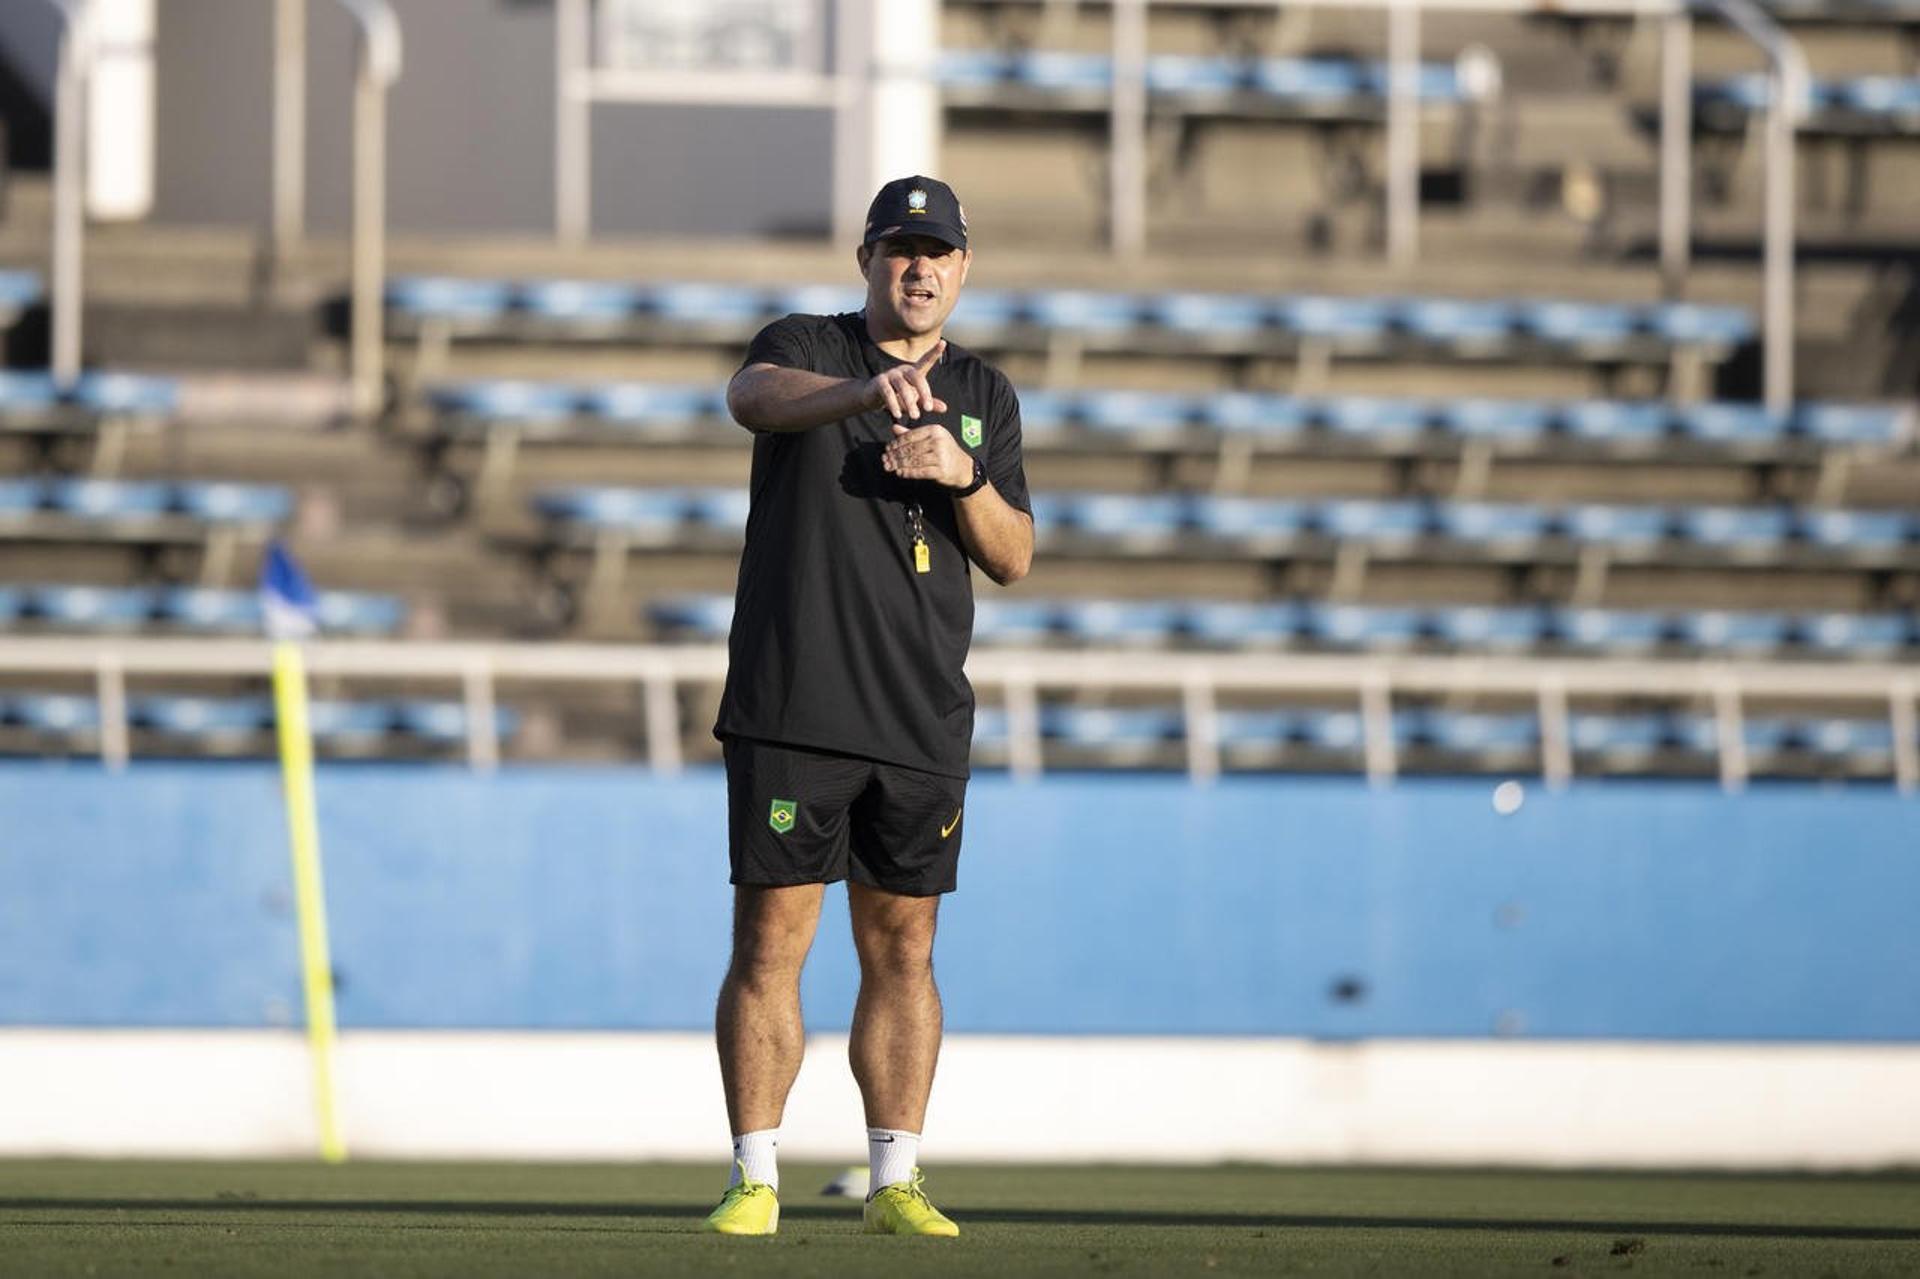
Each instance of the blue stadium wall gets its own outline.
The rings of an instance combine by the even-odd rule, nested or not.
[[[1234,779],[1203,789],[1171,776],[1053,776],[1034,784],[983,774],[968,795],[960,893],[945,904],[937,960],[953,1032],[1358,1037],[1476,1037],[1920,1041],[1920,804],[1882,788],[1758,787],[1735,797],[1698,784],[1587,783],[1553,794],[1532,786],[1517,813],[1497,814],[1485,780],[1413,780],[1379,791],[1354,778]],[[441,766],[323,767],[319,790],[341,1021],[348,1027],[696,1029],[707,1025],[729,933],[723,778],[706,770],[667,780],[633,768],[510,768],[488,777]],[[85,764],[0,764],[0,1025],[251,1027],[289,1024],[298,1011],[297,951],[278,777],[271,766],[143,763],[115,776]],[[844,1029],[856,983],[842,894],[833,893],[806,982],[810,1025]]]

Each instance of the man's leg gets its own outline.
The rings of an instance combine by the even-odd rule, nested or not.
[[[862,976],[852,1024],[849,1058],[863,1098],[867,1122],[873,1128],[921,1133],[941,1041],[942,1008],[931,968],[939,896],[904,896],[850,882],[848,886],[853,932]]]
[[[777,1129],[804,1053],[804,1034],[799,997],[799,977],[816,929],[824,888],[820,883],[778,887],[736,886],[732,956],[716,1007],[716,1036],[727,1109],[734,1135]]]

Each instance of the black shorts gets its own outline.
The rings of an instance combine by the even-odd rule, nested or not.
[[[731,736],[723,743],[728,781],[731,882],[737,885],[775,886],[836,882],[843,879],[901,895],[928,896],[954,891],[966,780],[846,755]]]

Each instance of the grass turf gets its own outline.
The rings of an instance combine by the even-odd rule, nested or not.
[[[775,1239],[724,1239],[698,1230],[721,1185],[717,1167],[354,1163],[336,1169],[303,1163],[0,1162],[0,1275],[376,1275],[383,1276],[772,1274],[821,1277],[1082,1274],[1547,1275],[1838,1276],[1920,1274],[1920,1174],[1864,1177],[1662,1175],[1296,1169],[1263,1167],[1145,1168],[936,1167],[928,1189],[964,1230],[954,1242],[862,1237],[857,1204],[815,1195],[837,1169],[797,1164],[784,1169],[782,1233]]]

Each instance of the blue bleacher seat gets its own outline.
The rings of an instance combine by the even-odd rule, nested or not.
[[[1887,719],[1870,720],[1830,717],[1803,722],[1800,731],[1807,748],[1820,755],[1868,766],[1882,766],[1891,761],[1895,743],[1891,722]]]
[[[1513,303],[1503,301],[1432,298],[1409,298],[1401,301],[1397,309],[1397,322],[1407,333],[1421,340],[1444,345],[1482,346],[1502,342],[1513,334],[1517,319]]]
[[[1273,305],[1270,299],[1256,295],[1203,293],[1176,291],[1150,295],[1142,304],[1142,314],[1147,321],[1170,332],[1205,340],[1243,340],[1270,327],[1273,322]]]
[[[1765,556],[1775,553],[1794,531],[1792,511],[1779,507],[1688,506],[1676,511],[1675,532],[1680,538],[1698,545],[1715,547],[1736,555]]]
[[[1483,439],[1506,443],[1532,442],[1545,436],[1551,421],[1551,410],[1548,405],[1537,401],[1468,398],[1440,402],[1435,412],[1440,427],[1447,433],[1468,439]]]
[[[1392,307],[1388,300],[1377,298],[1306,295],[1276,299],[1274,312],[1279,323],[1300,336],[1342,341],[1380,341],[1388,334]]]
[[[1871,114],[1895,116],[1920,116],[1920,78],[1905,76],[1871,75],[1856,77],[1829,85],[1829,100],[1833,106]]]
[[[1555,415],[1555,425],[1573,439],[1612,446],[1631,445],[1647,446],[1664,438],[1671,428],[1672,410],[1669,405],[1654,401],[1575,401],[1560,405]]]
[[[1419,721],[1419,733],[1425,744],[1444,751],[1472,754],[1508,754],[1533,751],[1538,745],[1540,734],[1537,718],[1529,713],[1496,713],[1445,711],[1434,710],[1424,714]]]
[[[1271,445],[1297,439],[1305,435],[1312,419],[1311,402],[1291,396],[1246,392],[1227,392],[1203,397],[1199,409],[1199,422],[1224,435],[1243,435]]]
[[[1554,640],[1569,647],[1603,653],[1639,652],[1657,647],[1668,641],[1672,631],[1672,622],[1665,614],[1653,611],[1582,608],[1556,609],[1550,616],[1550,634]]]
[[[978,747],[985,747],[991,750],[1004,748],[1010,736],[1009,718],[1005,709],[999,706],[981,705],[975,708],[972,742]]]
[[[1823,445],[1856,445],[1892,447],[1913,442],[1913,410],[1889,405],[1816,404],[1797,405],[1793,418],[1794,430]]]
[[[1785,647],[1792,634],[1792,619],[1784,612],[1701,610],[1680,613],[1673,619],[1675,632],[1682,642],[1696,648],[1717,653],[1752,655],[1772,654]]]
[[[1129,295],[1081,290],[1059,289],[1038,291],[1028,295],[1025,305],[1026,314],[1036,323],[1045,328],[1081,333],[1125,331],[1136,327],[1141,317],[1139,301]]]
[[[1169,393],[1124,390],[1082,394],[1079,401],[1081,421],[1092,431],[1137,439],[1165,439],[1185,432],[1193,408],[1190,397]]]
[[[1550,635],[1550,617],[1544,609],[1525,607],[1457,606],[1431,609],[1428,616],[1429,627],[1443,643],[1455,648],[1473,650],[1509,650],[1530,649],[1543,642]]]
[[[406,699],[392,704],[393,730],[400,735],[443,745],[463,745],[467,739],[470,719],[464,702]],[[512,736],[518,724],[518,715],[508,707],[496,707],[494,715],[496,737]]]
[[[21,588],[8,585],[0,585],[0,627],[10,627],[18,622],[26,605],[27,593]]]
[[[1053,636],[1056,621],[1054,605],[1045,601],[1005,600],[976,597],[973,634],[975,642],[980,644],[1013,646],[1042,644]]]
[[[1670,717],[1649,713],[1627,714],[1576,713],[1569,717],[1570,746],[1577,752],[1616,758],[1639,758],[1653,754],[1676,743],[1675,730]]]
[[[165,415],[174,412],[178,404],[179,386],[175,379],[117,372],[88,371],[81,374],[73,387],[72,397],[81,407],[103,414]]]
[[[750,511],[751,497],[749,490],[734,488],[700,488],[688,490],[685,495],[687,516],[696,526],[715,531],[744,532]]]
[[[103,630],[139,628],[152,615],[154,604],[153,592],[139,588],[44,585],[27,588],[24,609],[28,616],[52,626],[75,629]]]
[[[672,489],[657,490],[595,487],[576,487],[537,494],[533,500],[534,509],[546,519],[669,534],[681,528],[687,517],[687,498],[683,491]]]
[[[53,408],[60,400],[60,388],[50,373],[37,371],[0,370],[0,414],[42,413]]]
[[[428,403],[436,411],[462,414],[502,421],[548,422],[566,420],[575,413],[577,394],[573,387],[553,383],[513,380],[486,380],[432,386],[424,392]]]
[[[1661,507],[1600,504],[1579,504],[1563,509],[1558,520],[1569,536],[1580,542],[1599,544],[1622,550],[1643,549],[1664,542],[1671,533],[1673,512]]]
[[[967,288],[957,302],[947,327],[948,333],[962,343],[990,341],[1022,318],[1023,297],[1019,294],[996,290]]]
[[[1531,546],[1550,532],[1552,522],[1541,507],[1520,504],[1481,502],[1449,502],[1437,505],[1433,511],[1436,529],[1440,535],[1462,542],[1489,547]]]
[[[158,482],[69,479],[55,479],[44,482],[44,502],[49,509],[62,514],[88,520],[131,520],[156,518],[167,513],[174,496],[172,486]]]
[[[1763,404],[1718,402],[1683,406],[1676,411],[1675,422],[1682,437],[1694,441],[1724,445],[1776,443],[1785,436],[1787,424],[1768,410]]]
[[[45,295],[44,285],[38,273],[30,270],[0,270],[0,305],[13,310],[29,306],[41,300]]]
[[[1290,725],[1297,740],[1310,747],[1324,751],[1349,752],[1362,750],[1364,743],[1364,723],[1358,711],[1312,709],[1295,712]]]
[[[831,315],[859,311],[864,307],[866,299],[865,291],[855,286],[804,285],[774,290],[771,310],[773,314]],[[963,300],[971,296],[966,293],[962,293]]]
[[[1425,503],[1406,501],[1383,501],[1367,499],[1340,499],[1321,503],[1317,509],[1317,521],[1329,535],[1341,539],[1359,540],[1378,545],[1403,544],[1418,540],[1428,532],[1431,522],[1431,510]]]
[[[1268,647],[1293,643],[1306,635],[1306,615],[1303,606],[1294,602],[1193,602],[1186,607],[1182,628],[1198,642],[1211,646],[1229,648]]]
[[[1244,60],[1213,56],[1162,55],[1149,58],[1145,66],[1148,93],[1190,96],[1225,95],[1250,87],[1250,65]]]
[[[694,325],[710,325],[734,328],[749,326],[766,317],[767,309],[765,299],[754,289],[741,285],[701,283],[664,283],[648,286],[643,293],[645,307],[652,313],[673,322]]]
[[[1283,709],[1223,708],[1216,712],[1216,739],[1223,753],[1230,758],[1237,754],[1252,752],[1270,752],[1299,738],[1296,713]]]
[[[352,701],[321,699],[311,702],[308,715],[310,732],[319,746],[366,749],[385,741],[394,730],[394,705],[386,700]]]
[[[1521,302],[1516,305],[1516,325],[1519,331],[1546,342],[1578,348],[1618,346],[1632,336],[1636,324],[1634,311],[1623,305],[1554,300]]]
[[[1176,708],[1150,707],[1086,707],[1053,703],[1041,707],[1040,726],[1042,737],[1078,747],[1136,750],[1180,740],[1184,733],[1182,713]]]
[[[1656,334],[1675,345],[1706,343],[1721,345],[1739,344],[1755,336],[1755,327],[1751,315],[1743,308],[1682,303],[1662,303],[1649,308],[1646,314],[1647,327]]]
[[[174,485],[170,502],[174,509],[198,519],[220,523],[274,523],[285,519],[292,513],[292,496],[287,489],[276,486],[224,483],[187,483]]]
[[[650,602],[646,610],[649,618],[657,628],[710,641],[724,641],[730,632],[735,603],[734,596],[721,594],[701,594],[663,597]]]
[[[1316,508],[1308,503],[1293,500],[1204,496],[1194,499],[1190,506],[1191,517],[1197,530],[1210,540],[1247,551],[1269,550],[1289,545],[1313,530]]]
[[[1334,102],[1373,93],[1363,75],[1360,65],[1353,60],[1334,58],[1266,58],[1258,61],[1253,68],[1253,83],[1260,92],[1279,99],[1300,102]]]
[[[1022,390],[1018,396],[1023,448],[1035,448],[1054,442],[1065,433],[1077,418],[1079,397],[1076,393],[1041,390]]]
[[[1315,416],[1332,434],[1382,445],[1406,445],[1424,434],[1427,428],[1427,408],[1422,402],[1404,398],[1344,396],[1323,400],[1316,405]]]
[[[0,517],[20,518],[41,510],[45,504],[46,486],[42,481],[34,479],[17,479],[0,477]]]
[[[638,426],[684,426],[703,421],[728,419],[723,390],[710,386],[621,382],[594,384],[583,390],[580,400],[582,410],[596,419]]]
[[[1797,527],[1800,536],[1813,545],[1830,550],[1882,552],[1898,549],[1920,537],[1920,521],[1907,512],[1898,510],[1874,510],[1811,509],[1798,512]]]
[[[170,735],[193,737],[227,737],[264,732],[274,725],[274,709],[270,699],[173,696],[146,696],[130,699],[128,706],[129,726]]]
[[[522,310],[545,319],[569,322],[617,322],[633,316],[641,308],[642,296],[637,286],[621,282],[574,280],[541,280],[523,283],[515,292],[513,300]]]
[[[1188,517],[1188,501],[1181,496],[1164,494],[1142,495],[1080,493],[1064,496],[1062,515],[1068,524],[1077,531],[1128,546],[1169,545],[1185,527]]]
[[[999,50],[975,48],[941,50],[936,61],[935,74],[942,86],[988,89],[1001,85],[1012,77],[1013,60],[1009,54]]]
[[[512,286],[501,280],[403,276],[389,278],[385,293],[387,305],[394,310],[419,316],[475,321],[497,319],[508,310]]]
[[[364,635],[390,635],[396,633],[405,621],[406,607],[402,600],[394,596],[359,592],[322,591],[316,598],[316,617],[322,631],[330,633]]]
[[[1802,614],[1796,621],[1796,636],[1799,643],[1811,650],[1828,656],[1862,658],[1885,658],[1920,643],[1920,629],[1916,628],[1914,618],[1904,613],[1859,614],[1838,612]]]
[[[1318,643],[1332,647],[1383,650],[1410,648],[1419,642],[1426,630],[1426,618],[1417,608],[1314,603],[1303,607],[1303,617],[1308,634]]]
[[[1164,647],[1173,636],[1181,620],[1181,606],[1173,600],[1069,600],[1060,602],[1057,611],[1058,624],[1065,637],[1080,643],[1097,646]]]
[[[1111,61],[1103,55],[1042,50],[1023,52],[1009,56],[1007,65],[1010,78],[1021,86],[1044,91],[1070,91],[1103,90],[1112,82]]]
[[[10,722],[32,731],[57,735],[85,734],[98,731],[101,722],[98,704],[92,696],[57,694],[24,693],[13,695],[6,700],[4,712]]]

